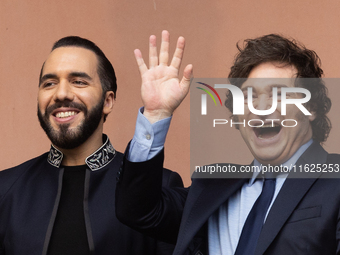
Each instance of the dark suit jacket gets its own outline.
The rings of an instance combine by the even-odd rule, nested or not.
[[[193,179],[191,188],[160,189],[160,180],[163,157],[163,152],[151,160],[140,163],[134,163],[124,160],[124,168],[116,192],[116,207],[118,219],[126,224],[155,237],[168,241],[177,242],[174,254],[208,254],[207,235],[207,220],[230,196],[242,187],[247,179]],[[255,254],[294,255],[308,254],[329,255],[340,254],[340,224],[339,220],[340,198],[340,179],[322,177],[338,177],[340,173],[331,174],[316,172],[309,172],[307,178],[287,178],[271,209],[261,232]],[[339,168],[340,156],[328,154],[318,143],[313,143],[299,159],[296,165],[326,164],[328,172],[330,164]],[[135,192],[127,194],[126,189],[134,182]],[[298,173],[291,172],[292,177],[299,177]]]
[[[41,156],[31,160],[11,169],[0,171],[0,255],[37,255],[46,254],[60,197],[63,169],[47,163],[52,154],[46,153]],[[86,170],[84,208],[86,226],[90,246],[91,254],[104,255],[116,254],[120,255],[145,254],[172,254],[173,247],[141,234],[119,222],[115,215],[115,193],[116,179],[123,157],[121,153],[115,152],[100,158],[107,161],[100,169]],[[182,180],[178,174],[164,169],[163,183],[167,186],[183,186]],[[92,164],[98,164],[93,159]],[[104,151],[99,155],[104,156]],[[55,162],[54,158],[51,162]]]

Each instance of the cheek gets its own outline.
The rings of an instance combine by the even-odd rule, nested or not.
[[[249,106],[250,105],[246,104],[244,106],[244,115],[239,115],[238,118],[239,116],[239,120],[243,121],[244,119],[248,120],[246,119],[254,119],[255,117],[255,115],[249,110]],[[257,106],[253,106],[255,107],[256,110],[257,108]]]
[[[38,107],[43,114],[48,106],[49,102],[50,101],[48,96],[47,95],[43,93],[39,93],[38,96],[38,100],[37,98],[38,103]]]
[[[309,122],[308,117],[298,108],[294,105],[289,105],[288,107],[287,105],[287,110],[286,119],[291,118],[289,119],[294,119],[299,122]]]
[[[311,124],[310,123],[309,118],[302,113],[296,115],[296,120],[298,121],[300,128],[302,132],[307,133]]]
[[[238,128],[242,137],[245,142],[247,142],[249,139],[249,130],[250,132],[248,125],[247,127],[247,123],[245,127],[244,127],[243,124],[239,125],[239,128]]]
[[[37,96],[38,106],[39,108],[41,113],[44,114],[45,114],[47,108],[53,104],[55,103],[53,98],[54,98],[55,91],[54,89],[50,89],[48,90],[42,90],[38,91],[38,98]]]
[[[86,90],[82,91],[79,91],[77,94],[77,98],[84,104],[89,108],[91,108],[97,104],[101,99],[102,98],[102,94],[101,91],[93,90],[84,91]]]

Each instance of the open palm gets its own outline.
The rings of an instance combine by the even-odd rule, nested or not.
[[[144,114],[148,119],[152,123],[164,118],[171,116],[173,112],[183,100],[189,91],[190,79],[192,75],[192,65],[188,65],[184,70],[183,77],[180,82],[178,77],[186,40],[182,37],[178,38],[176,49],[170,65],[168,65],[169,53],[169,35],[168,31],[162,31],[162,37],[161,48],[159,58],[157,57],[156,38],[155,36],[150,36],[149,61],[149,69],[146,65],[141,54],[140,50],[135,50],[135,55],[142,79],[141,93],[144,106]]]

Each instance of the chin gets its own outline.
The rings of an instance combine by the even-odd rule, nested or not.
[[[287,160],[285,160],[280,157],[282,154],[282,152],[273,151],[273,149],[271,148],[265,148],[267,149],[262,149],[260,153],[254,154],[254,156],[259,162],[263,164],[267,164],[276,165],[284,163]]]

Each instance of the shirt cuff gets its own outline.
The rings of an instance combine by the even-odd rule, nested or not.
[[[170,124],[172,116],[158,121],[153,124],[151,124],[143,114],[142,115],[144,108],[142,107],[138,112],[134,137],[133,138],[130,144],[128,159],[133,162],[140,162],[148,160],[155,156],[159,152],[163,149],[166,137]]]

